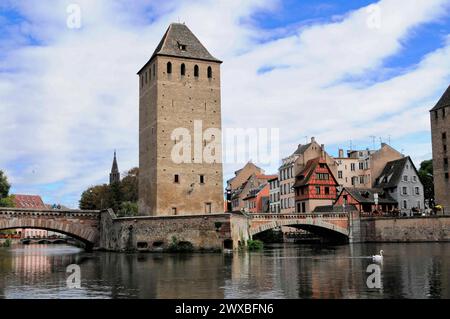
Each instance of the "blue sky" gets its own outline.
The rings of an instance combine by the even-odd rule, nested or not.
[[[360,148],[373,147],[373,135],[377,143],[391,141],[391,145],[413,158],[416,163],[431,158],[431,142],[428,112],[434,105],[450,83],[450,0],[381,1],[209,0],[184,1],[122,0],[39,1],[39,7],[34,2],[5,0],[0,3],[0,169],[5,170],[13,186],[12,192],[42,195],[46,202],[76,207],[82,191],[92,185],[107,182],[114,149],[118,150],[119,168],[124,171],[138,164],[138,81],[135,73],[148,59],[170,22],[184,21],[214,55],[224,61],[222,68],[222,114],[224,127],[247,127],[280,128],[280,159],[290,154],[298,144],[313,136],[334,156],[339,148]],[[81,29],[67,28],[68,6],[74,3],[79,5],[81,16]],[[224,165],[224,179],[228,178],[241,164]],[[267,172],[276,171],[276,164],[265,166]]]

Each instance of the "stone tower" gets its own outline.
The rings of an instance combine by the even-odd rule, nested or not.
[[[433,162],[434,190],[435,188],[435,200],[436,204],[443,206],[445,214],[450,214],[450,171],[449,167],[450,143],[450,85],[444,94],[433,109],[430,111],[431,121],[432,142]]]
[[[117,161],[116,156],[116,152],[114,152],[114,155],[112,167],[110,175],[110,185],[116,183],[120,182],[120,173],[119,173]]]
[[[139,188],[139,214],[157,216],[178,215],[194,215],[216,213],[223,213],[224,209],[221,151],[221,107],[220,66],[222,62],[212,56],[185,24],[173,23],[169,27],[150,59],[138,73],[139,77],[139,165],[140,169]],[[215,156],[202,159],[203,151]]]

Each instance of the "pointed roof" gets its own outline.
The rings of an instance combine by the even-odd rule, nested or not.
[[[116,156],[116,151],[114,151],[114,157],[112,166],[111,173],[117,173],[119,172],[118,167]]]
[[[330,175],[335,182],[336,186],[338,183],[335,178],[325,159],[323,158],[318,157],[313,159],[312,159],[307,162],[304,169],[296,176],[296,180],[293,186],[294,188],[304,186],[308,184],[315,171],[316,167],[320,164],[324,164],[326,167]]]
[[[446,107],[450,107],[450,85],[445,92],[436,105],[431,111],[433,111]]]
[[[387,163],[379,177],[377,178],[374,186],[378,188],[392,188],[397,186],[401,180],[405,166],[409,162],[412,167],[415,171],[418,176],[418,172],[413,162],[409,156],[402,158],[397,160],[391,161]]]
[[[378,195],[378,204],[397,204],[397,201],[393,198],[392,198],[388,192],[380,188],[358,188],[344,187],[338,197],[339,199],[343,193],[346,192],[355,199],[358,203],[363,204],[375,204],[375,198],[374,194],[377,193]]]
[[[184,58],[202,60],[220,63],[223,63],[208,52],[208,51],[186,25],[181,23],[171,23],[160,42],[152,55],[150,59],[138,73],[139,74],[146,65],[158,55]]]

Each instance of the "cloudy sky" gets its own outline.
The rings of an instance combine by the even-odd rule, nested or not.
[[[339,148],[373,148],[383,141],[411,156],[416,163],[431,158],[429,112],[450,83],[450,0],[386,0],[380,1],[348,0],[245,0],[139,1],[113,0],[1,0],[0,5],[0,168],[6,172],[13,186],[12,193],[41,194],[46,202],[77,207],[81,192],[89,186],[107,182],[114,149],[118,152],[119,168],[124,171],[138,164],[138,80],[136,73],[148,59],[170,22],[185,22],[214,56],[222,59],[222,103],[223,127],[280,128],[280,157],[289,155],[298,144],[313,136],[334,156]],[[80,8],[81,28],[73,28],[73,19],[74,8]],[[225,180],[237,165],[225,165]],[[274,164],[266,168],[269,173],[276,168]]]

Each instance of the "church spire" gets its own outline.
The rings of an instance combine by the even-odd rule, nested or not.
[[[117,160],[116,155],[116,151],[114,151],[114,155],[112,167],[110,175],[110,185],[116,183],[120,182],[120,174],[118,168]]]

